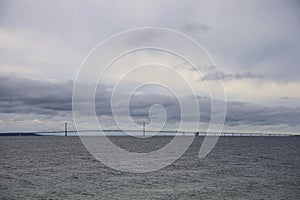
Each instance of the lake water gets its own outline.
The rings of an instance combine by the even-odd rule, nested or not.
[[[198,154],[203,138],[198,136],[192,145],[184,155],[170,166],[154,172],[143,174],[135,174],[113,170],[93,158],[85,148],[78,137],[41,136],[43,137],[0,137],[0,147],[1,151],[0,162],[0,199],[141,199],[263,199],[300,199],[300,137],[221,137],[212,152],[205,159],[199,159]],[[171,137],[155,137],[142,140],[128,137],[111,137],[112,141],[121,147],[132,151],[141,152],[144,148],[156,149],[170,141]]]

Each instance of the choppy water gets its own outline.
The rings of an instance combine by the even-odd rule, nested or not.
[[[134,174],[117,171],[109,168],[93,158],[87,151],[78,137],[0,137],[0,199],[145,199],[272,199],[300,199],[300,137],[221,137],[216,146],[210,154],[204,159],[198,159],[198,152],[202,141],[201,137],[197,138],[185,155],[171,165],[161,170],[144,174]],[[129,150],[139,152],[142,147],[156,148],[168,142],[171,137],[158,137],[151,139],[147,139],[146,143],[140,143],[128,137],[113,137],[112,141]]]

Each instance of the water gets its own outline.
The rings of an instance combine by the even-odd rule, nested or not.
[[[0,144],[1,153],[0,160],[0,199],[145,199],[272,199],[300,199],[300,137],[221,137],[212,152],[204,159],[198,159],[198,152],[203,138],[198,137],[186,153],[181,158],[171,165],[161,170],[145,174],[134,174],[117,171],[109,168],[93,158],[84,147],[78,137],[68,137],[45,136],[41,137],[0,137]],[[141,152],[156,149],[169,141],[172,137],[157,137],[143,141],[126,137],[112,137],[112,141],[122,147],[131,151]]]

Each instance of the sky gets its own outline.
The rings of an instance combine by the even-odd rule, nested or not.
[[[208,82],[212,87],[222,79],[226,94],[226,99],[218,98],[218,102],[226,101],[227,110],[224,130],[233,131],[259,131],[300,132],[300,38],[300,1],[261,0],[245,1],[226,0],[222,1],[177,1],[165,0],[127,1],[123,0],[115,1],[76,1],[66,0],[60,1],[0,0],[0,132],[12,131],[45,130],[53,127],[57,128],[66,121],[72,123],[72,92],[76,76],[84,60],[93,48],[111,36],[130,29],[145,27],[159,27],[179,31],[192,38],[204,47],[214,62],[208,66],[212,71],[203,69],[201,78],[181,60],[163,52],[142,51],[131,54],[115,64],[98,87],[96,94],[96,113],[104,127],[111,127],[115,125],[110,104],[113,87],[122,70],[132,63],[141,63],[152,60],[172,66],[191,80],[193,88],[202,92],[197,93],[197,99],[201,112],[200,120],[202,129],[205,130],[211,117],[211,99],[202,82]],[[131,117],[138,125],[141,120],[149,120],[149,108],[153,115],[152,122],[166,120],[170,127],[177,127],[180,120],[180,109],[177,98],[164,88],[157,86],[141,88],[134,93],[128,105]],[[165,80],[165,84],[176,90],[185,102],[189,102],[191,98],[181,83],[173,80],[176,75],[165,69],[158,72],[137,71],[124,79],[120,90],[116,107],[120,110],[119,115],[124,117],[125,123],[128,116],[123,109],[126,105],[124,92],[133,85],[149,78],[160,78]],[[90,115],[86,114],[81,125],[85,128],[95,126],[88,123]],[[147,40],[147,35],[132,41],[136,43]],[[119,47],[114,45],[107,53],[112,52]],[[189,123],[194,123],[191,116],[187,116]],[[195,52],[191,52],[192,57],[200,56]],[[215,67],[221,72],[216,74]],[[158,106],[153,106],[161,104],[165,110]]]

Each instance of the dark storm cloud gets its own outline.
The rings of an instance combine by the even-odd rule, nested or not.
[[[138,119],[145,116],[148,121],[150,117],[149,114],[149,110],[152,105],[157,104],[162,105],[164,108],[166,112],[167,116],[167,121],[172,121],[172,122],[181,120],[180,119],[180,107],[179,103],[177,99],[169,96],[155,95],[134,95],[130,100],[129,108],[130,110],[130,114],[136,122],[140,120]]]
[[[31,80],[18,77],[6,77],[0,76],[0,112],[5,113],[20,113],[31,114],[29,113],[52,115],[61,115],[70,114],[72,110],[72,99],[73,83],[72,81],[61,83],[55,83]],[[106,86],[102,86],[98,88],[96,106],[97,112],[102,115],[108,115],[111,113],[110,104],[110,94],[108,91]],[[86,103],[85,99],[83,98],[81,103]]]
[[[260,125],[289,125],[294,126],[300,124],[300,107],[290,108],[281,106],[271,107],[240,102],[229,102],[227,105],[227,109],[226,124],[234,126],[245,124],[255,125],[259,126]]]
[[[70,114],[72,109],[72,94],[73,82],[68,82],[57,84],[48,82],[36,81],[15,77],[6,77],[0,76],[0,113],[19,113],[28,114],[32,113],[49,115],[49,116]],[[226,124],[231,126],[246,125],[289,125],[293,126],[300,124],[300,107],[291,108],[287,107],[271,107],[242,102],[227,102],[227,107]],[[149,108],[155,104],[159,104],[163,106],[167,114],[167,121],[175,122],[180,120],[180,108],[178,100],[172,96],[156,95],[143,95],[139,94],[131,97],[129,104],[130,115],[134,120],[138,120],[142,118],[149,118]],[[112,116],[111,105],[111,89],[107,86],[101,86],[96,93],[96,111],[98,116]],[[207,97],[197,97],[200,109],[200,122],[209,122],[211,111],[211,100]],[[115,108],[121,110],[119,113],[126,115],[125,109],[127,105],[123,101],[121,93],[119,101]],[[89,103],[82,99],[82,104]],[[191,97],[185,97],[187,102]]]
[[[37,81],[15,77],[6,77],[0,76],[0,111],[6,113],[29,113],[46,114],[50,114],[54,115],[62,111],[70,111],[72,108],[71,100],[72,88],[72,82],[68,82],[61,84],[53,84],[55,83]]]

